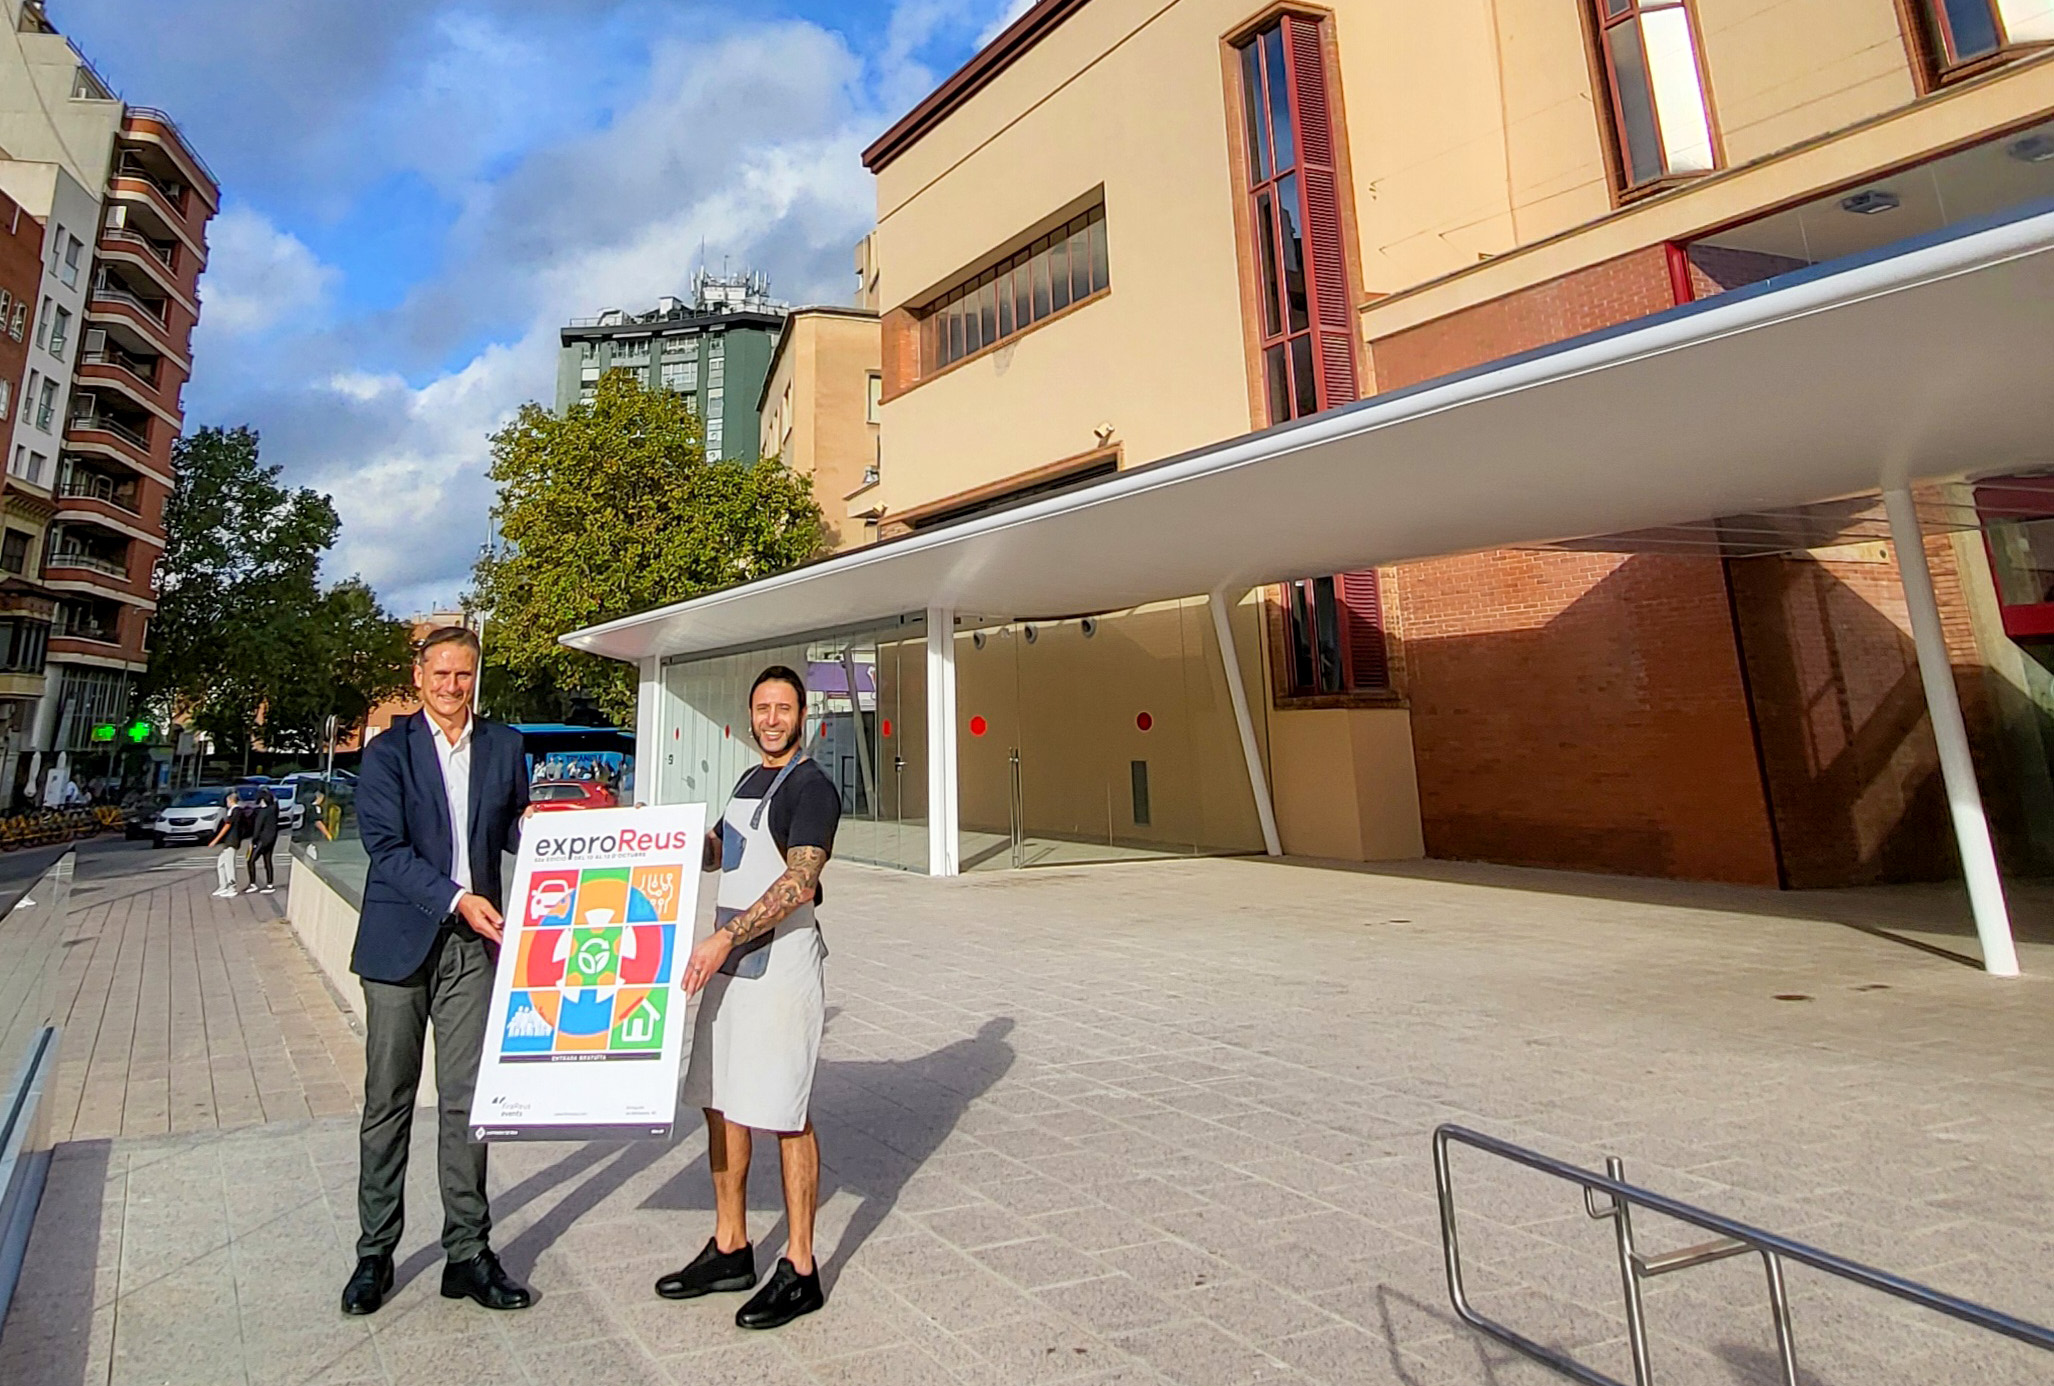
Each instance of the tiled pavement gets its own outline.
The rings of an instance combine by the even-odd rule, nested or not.
[[[78,1141],[61,1152],[0,1358],[7,1386],[240,1382],[969,1383],[1536,1382],[1556,1380],[1453,1325],[1440,1272],[1427,1133],[1454,1119],[1590,1164],[1618,1152],[1634,1180],[2047,1322],[2054,1180],[2054,947],[2026,946],[2027,980],[1997,984],[1928,950],[1954,942],[1942,925],[1911,947],[1863,929],[1949,911],[1950,892],[1789,898],[1458,867],[1354,873],[1217,861],[1058,870],[938,883],[837,866],[829,878],[831,1024],[815,1102],[828,1164],[822,1241],[834,1287],[828,1311],[773,1335],[744,1335],[728,1323],[734,1301],[663,1304],[648,1283],[692,1253],[710,1228],[702,1135],[670,1146],[502,1146],[494,1154],[498,1246],[543,1297],[529,1313],[499,1317],[437,1298],[430,1162],[416,1161],[403,1289],[377,1317],[347,1322],[334,1311],[352,1232],[353,1135],[349,1119],[298,1116],[239,1129]],[[1468,1159],[1457,1164],[1479,1303],[1626,1376],[1609,1235],[1565,1190]],[[2054,1381],[2054,1359],[1796,1275],[1797,1337],[1808,1386]],[[1662,1383],[1770,1381],[1774,1364],[1758,1268],[1739,1260],[1670,1278],[1649,1296]],[[195,942],[212,928],[224,955],[252,949],[267,1011],[312,1010],[309,977],[210,902],[196,877],[184,889]],[[759,1255],[777,1248],[775,1158],[758,1159]],[[1648,1222],[1643,1238],[1661,1248],[1697,1238]]]

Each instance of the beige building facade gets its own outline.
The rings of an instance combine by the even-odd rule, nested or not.
[[[878,187],[878,228],[865,246],[883,322],[881,447],[870,505],[882,537],[918,533],[1369,396],[1387,393],[2054,197],[2054,12],[2014,0],[1974,7],[1913,0],[1502,0],[1269,6],[1222,0],[1041,0],[865,153]],[[1916,682],[1889,546],[1813,543],[1778,553],[1647,553],[1622,542],[1615,551],[1479,554],[1270,588],[1235,609],[1263,663],[1256,721],[1286,851],[1352,859],[1437,855],[1788,885],[1925,877],[1947,870],[1936,764],[1921,715],[1880,711]],[[2015,864],[2054,863],[2054,802],[2042,749],[2051,701],[2043,641],[2009,634],[1981,529],[1929,544],[2001,840]],[[974,770],[964,752],[965,828],[993,782],[1068,779],[1063,768]],[[1822,698],[1848,730],[1834,747],[1806,729]],[[1147,660],[1100,672],[1101,686],[1147,685]],[[1672,426],[1703,426],[1676,400]]]
[[[878,314],[865,308],[811,307],[792,310],[781,330],[758,404],[760,457],[778,459],[791,471],[812,480],[814,497],[825,517],[827,546],[836,552],[876,540],[875,508],[869,497],[878,484],[879,422],[882,381]]]

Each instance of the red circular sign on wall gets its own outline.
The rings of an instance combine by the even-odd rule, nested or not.
[[[724,726],[723,733],[724,739],[729,739],[731,736],[731,726]]]
[[[1135,720],[1137,728],[1143,732],[1149,731],[1153,725],[1153,720],[1151,714],[1145,711],[1138,714]]]
[[[973,716],[969,722],[969,730],[973,736],[981,737],[987,732],[987,721],[981,716]]]
[[[892,735],[892,722],[888,719],[884,719],[881,723],[881,736],[888,738]]]

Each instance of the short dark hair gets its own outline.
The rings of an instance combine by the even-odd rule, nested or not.
[[[482,660],[482,646],[477,634],[467,626],[439,626],[415,643],[414,661],[416,665],[424,664],[431,650],[443,644],[460,643],[472,653],[475,659]]]
[[[753,705],[754,694],[763,684],[771,682],[785,682],[792,687],[802,708],[808,694],[801,676],[788,666],[772,664],[757,675],[749,691],[749,704]]]

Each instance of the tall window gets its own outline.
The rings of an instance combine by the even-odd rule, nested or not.
[[[1270,422],[1278,423],[1354,400],[1358,394],[1340,212],[1336,157],[1319,23],[1299,16],[1285,16],[1239,45],[1242,104],[1245,116],[1245,147],[1264,383]]]
[[[1390,681],[1378,579],[1374,570],[1298,581],[1285,585],[1286,673],[1289,693],[1298,696],[1389,690]]]
[[[1687,0],[1596,0],[1600,43],[1624,185],[1631,190],[1667,177],[1710,171],[1716,162],[1694,21]]]
[[[64,257],[64,266],[61,276],[66,287],[76,287],[78,283],[84,247],[82,242],[75,236],[67,235]]]
[[[1950,67],[1978,59],[2015,45],[2054,41],[2054,0],[1922,0],[1931,38],[1943,66]]]
[[[67,350],[72,318],[71,311],[58,306],[55,310],[49,337],[48,349],[52,355],[61,360],[65,359]]]
[[[924,312],[921,325],[923,373],[930,373],[984,349],[1109,287],[1109,267],[1104,206],[1094,207],[947,292]]]
[[[8,526],[0,536],[0,571],[18,575],[24,574],[27,568],[29,548],[32,541],[32,535]]]

